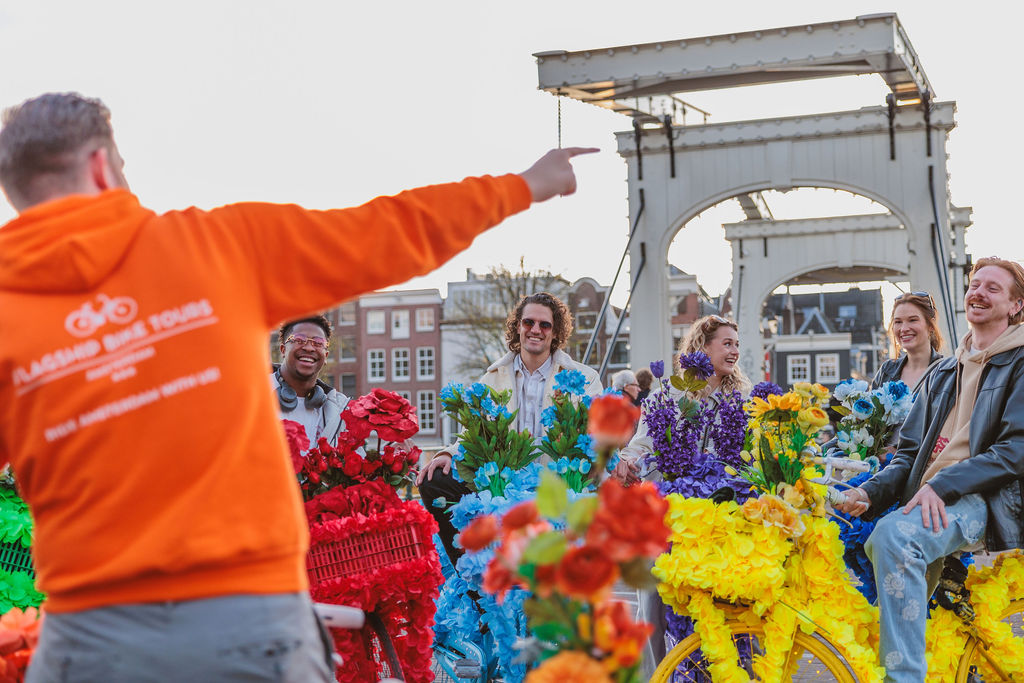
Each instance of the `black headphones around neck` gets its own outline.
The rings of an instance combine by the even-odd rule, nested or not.
[[[280,408],[284,412],[290,412],[296,409],[298,402],[298,396],[294,389],[285,381],[282,375],[280,367],[274,370],[278,385],[276,390]],[[305,403],[307,407],[314,410],[319,409],[323,406],[327,398],[327,394],[318,379],[313,388],[305,397]]]

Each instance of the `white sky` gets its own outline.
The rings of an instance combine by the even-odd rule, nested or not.
[[[556,142],[556,99],[538,90],[534,52],[558,49],[577,50],[844,19],[876,12],[897,11],[940,100],[957,100],[957,124],[949,143],[953,203],[974,208],[974,226],[968,230],[968,251],[1024,259],[1017,181],[1024,145],[1016,120],[1024,114],[1020,51],[1023,10],[1018,3],[910,1],[849,3],[733,0],[729,2],[526,0],[512,3],[460,0],[366,2],[314,0],[180,1],[175,2],[0,0],[0,105],[10,105],[45,91],[74,90],[101,98],[112,108],[116,133],[132,187],[145,204],[159,211],[195,205],[205,208],[240,200],[292,202],[318,208],[352,205],[405,188],[477,174],[520,171]],[[577,195],[538,206],[486,234],[440,270],[405,285],[445,289],[445,282],[526,256],[528,268],[547,268],[573,279],[588,275],[610,284],[629,230],[624,163],[615,151],[613,132],[630,128],[627,118],[563,99],[563,143],[600,146],[603,153],[576,162],[581,188]],[[843,110],[883,104],[885,91],[878,76],[689,95],[685,99],[713,113],[712,121]],[[678,236],[670,258],[715,293],[727,287],[731,265],[719,223],[743,217],[734,202],[712,209]],[[806,190],[771,202],[777,218],[857,212],[861,205],[833,192]],[[5,203],[0,209],[0,223],[15,215]]]

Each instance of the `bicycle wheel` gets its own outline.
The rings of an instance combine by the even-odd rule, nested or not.
[[[370,659],[375,662],[379,678],[392,678],[404,681],[405,680],[401,665],[391,639],[380,617],[375,612],[367,612],[366,617],[367,624],[364,628],[364,637]]]
[[[984,665],[988,663],[980,651],[980,643],[972,638],[968,642],[958,668],[956,679],[957,683],[980,683],[986,679],[982,674]],[[1014,652],[1024,652],[1024,599],[1015,599],[1010,602],[1000,616],[1000,620],[1010,624],[1015,639],[1016,645]],[[991,652],[996,661],[1000,661],[998,652]],[[997,676],[994,680],[999,680]]]
[[[460,640],[450,641],[446,640],[442,642],[435,642],[432,651],[431,669],[435,676],[435,683],[486,683],[485,659],[482,651],[474,644]]]
[[[795,682],[812,681],[843,683],[856,683],[856,678],[836,650],[826,641],[817,636],[810,636],[797,631],[790,659],[796,666],[796,672],[790,680]],[[694,633],[675,646],[660,663],[651,680],[652,683],[711,683],[710,663],[700,650],[701,641],[699,635]],[[753,678],[752,660],[754,656],[762,653],[763,629],[759,627],[753,628],[737,622],[729,622],[733,640],[740,654],[738,663]]]

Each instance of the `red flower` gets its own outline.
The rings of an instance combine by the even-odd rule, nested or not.
[[[295,421],[289,420],[282,420],[287,444],[289,448],[291,459],[295,474],[301,472],[304,463],[303,458],[303,452],[309,449],[309,440],[304,426]]]
[[[616,480],[610,479],[602,484],[599,493],[599,505],[593,521],[587,530],[586,543],[601,548],[614,562],[624,562],[640,557],[654,558],[663,552],[667,545],[669,530],[664,520],[669,504],[658,492],[654,484],[649,482],[625,488]]]
[[[376,387],[371,393],[350,401],[342,415],[347,429],[365,439],[372,431],[376,431],[379,437],[385,441],[400,442],[412,437],[418,430],[418,422],[415,414],[415,410],[409,402],[397,394]]]
[[[345,455],[342,469],[345,475],[354,478],[359,477],[362,471],[363,465],[363,460],[356,452],[350,452]]]
[[[589,411],[587,432],[593,437],[596,448],[607,447],[620,447],[626,445],[632,437],[640,416],[640,409],[634,405],[628,397],[610,394],[593,399]]]
[[[486,515],[472,520],[459,535],[459,542],[465,550],[472,552],[481,550],[496,539],[498,532],[498,524],[496,518],[492,515]]]
[[[508,568],[499,555],[495,555],[488,564],[484,574],[482,587],[485,592],[494,596],[499,604],[503,601],[506,594],[510,589],[520,584],[518,576]]]
[[[561,592],[568,596],[585,600],[593,600],[609,590],[619,575],[618,566],[609,557],[603,548],[586,545],[571,548],[562,558],[557,567],[555,575],[556,584]]]
[[[532,500],[528,500],[517,505],[507,511],[502,519],[502,527],[505,531],[509,531],[522,528],[539,519],[539,513],[537,507],[536,502]]]

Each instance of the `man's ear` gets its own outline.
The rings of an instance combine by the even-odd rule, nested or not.
[[[111,165],[111,161],[108,149],[104,146],[100,146],[89,154],[88,162],[89,180],[99,191],[103,191],[116,188],[121,186]]]

